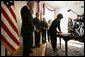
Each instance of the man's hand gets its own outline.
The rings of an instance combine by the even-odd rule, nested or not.
[[[63,32],[59,31],[58,34],[61,34]]]
[[[39,32],[39,30],[36,31]]]
[[[60,30],[59,33],[62,33]]]
[[[34,25],[34,30],[32,31],[36,31],[36,27]]]

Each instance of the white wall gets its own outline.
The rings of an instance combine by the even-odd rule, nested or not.
[[[74,13],[70,11],[71,12],[66,12],[70,9],[72,9],[72,10],[80,15],[84,13],[84,8],[81,8],[81,6],[84,6],[84,1],[82,1],[79,3],[75,4],[75,2],[71,1],[69,1],[67,6],[63,7],[65,8],[60,8],[55,11],[56,15],[55,13],[55,19],[57,15],[57,14],[62,13],[64,17],[61,21],[61,30],[66,33],[67,33],[68,29],[68,25],[67,27],[68,23],[68,17],[72,18],[72,20],[76,19],[77,17],[78,16]]]
[[[5,48],[1,42],[1,56],[5,56]]]
[[[62,32],[67,33],[68,29],[67,31],[68,25],[67,27],[68,20],[68,16],[67,9],[65,8],[60,9],[56,10],[55,19],[59,13],[62,13],[63,15],[63,20],[62,18],[60,24],[61,30]]]
[[[26,1],[15,1],[16,14],[17,19],[18,23],[19,30],[18,28],[19,33],[20,35],[22,21],[21,18],[21,9],[25,4],[26,6]]]

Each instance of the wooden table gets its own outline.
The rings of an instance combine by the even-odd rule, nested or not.
[[[69,33],[65,34],[67,33],[60,33],[62,34],[57,34],[57,37],[60,37],[60,49],[61,47],[61,38],[63,38],[65,42],[65,46],[66,56],[68,56],[68,53],[67,55],[68,52],[67,53],[68,50],[68,41],[72,39],[76,39],[75,40],[79,39],[83,39],[83,37],[79,36],[74,36]]]

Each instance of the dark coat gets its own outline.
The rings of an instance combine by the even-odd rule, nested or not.
[[[46,21],[41,21],[42,33],[44,35],[46,35],[46,28],[48,28],[48,25]]]
[[[58,28],[60,31],[60,21],[59,21],[55,19],[52,23],[49,29],[49,35],[51,36],[55,36],[57,32],[56,28]]]
[[[41,24],[39,20],[40,19],[36,17],[33,19],[33,23],[37,30],[41,31]]]
[[[42,27],[42,29],[46,28],[44,29],[48,28],[48,25],[46,21],[41,21]]]
[[[23,36],[25,36],[32,35],[34,27],[33,26],[33,18],[31,14],[29,8],[28,10],[27,6],[24,6],[21,10],[22,23],[21,34]]]

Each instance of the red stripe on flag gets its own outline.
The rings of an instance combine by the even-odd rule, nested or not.
[[[2,20],[1,22],[1,26],[6,32],[15,43],[19,46],[20,44],[16,37],[16,36],[13,35],[3,22]]]
[[[10,44],[1,33],[1,40],[13,51],[17,50],[11,45]]]
[[[8,8],[15,20],[17,23],[16,17],[14,11],[10,8],[12,7]]]
[[[11,26],[16,32],[19,36],[17,28],[15,26],[12,22],[8,15],[1,6],[1,11],[4,16],[8,21]]]

